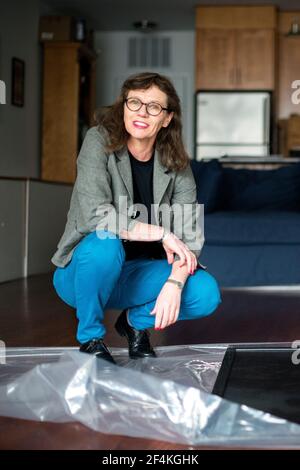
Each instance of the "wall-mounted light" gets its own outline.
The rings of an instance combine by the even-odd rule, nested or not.
[[[140,31],[141,32],[152,32],[157,27],[157,23],[153,21],[145,20],[141,20],[133,23],[134,28]]]

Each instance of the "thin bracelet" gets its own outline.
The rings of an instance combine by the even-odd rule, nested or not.
[[[162,236],[160,240],[159,241],[163,242],[170,234],[171,232],[167,230],[163,227],[163,229],[164,231]]]
[[[168,278],[166,282],[174,283],[179,289],[183,289],[184,285],[184,283],[180,281],[178,281],[174,279]]]

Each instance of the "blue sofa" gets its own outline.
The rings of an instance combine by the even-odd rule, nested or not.
[[[263,286],[294,285],[300,284],[300,164],[294,164],[274,170],[256,170],[225,168],[217,160],[208,162],[190,162],[196,181],[198,202],[204,204],[205,212],[205,243],[201,257],[201,261],[216,278],[221,287]]]

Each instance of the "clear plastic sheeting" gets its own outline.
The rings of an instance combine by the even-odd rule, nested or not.
[[[0,373],[0,415],[9,417],[56,422],[78,421],[95,430],[105,433],[147,438],[191,445],[211,445],[269,447],[300,447],[300,426],[269,414],[225,400],[211,393],[226,350],[227,345],[157,347],[158,357],[138,360],[129,360],[125,349],[111,349],[119,366],[113,365],[95,357],[79,352],[73,348],[61,349],[55,348],[7,349],[5,359],[1,356]]]

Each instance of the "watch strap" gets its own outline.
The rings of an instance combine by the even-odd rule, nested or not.
[[[174,279],[168,278],[166,282],[169,282],[174,284],[177,285],[178,288],[183,289],[184,285],[184,283],[180,281]]]

